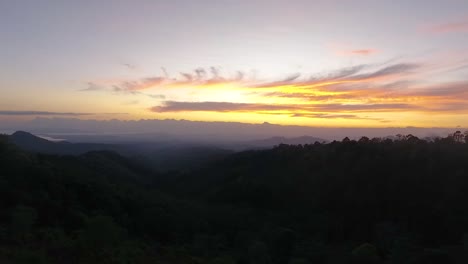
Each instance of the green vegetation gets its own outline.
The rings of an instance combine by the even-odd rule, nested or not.
[[[468,147],[466,134],[458,132],[448,137],[425,142],[411,135],[399,136],[397,140],[363,138],[357,141],[347,139],[327,144],[295,145],[281,145],[269,150],[249,151],[235,154],[204,168],[189,172],[155,173],[112,152],[91,152],[78,156],[60,156],[28,153],[11,144],[7,136],[0,136],[0,263],[200,263],[217,264],[394,263],[466,263],[468,224]]]

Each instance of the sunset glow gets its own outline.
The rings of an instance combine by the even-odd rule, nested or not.
[[[466,22],[467,2],[435,8],[441,12],[429,18],[418,5],[402,2],[398,5],[380,4],[375,6],[375,12],[362,13],[369,3],[363,0],[354,7],[343,7],[338,3],[297,1],[293,5],[280,0],[269,6],[262,1],[241,1],[236,5],[226,1],[219,3],[203,1],[198,5],[142,1],[145,5],[119,4],[51,5],[56,12],[34,12],[34,6],[4,5],[0,8],[0,31],[7,39],[0,52],[3,58],[0,63],[1,77],[0,120],[22,120],[39,116],[105,120],[176,119],[207,121],[231,121],[251,123],[269,123],[314,126],[397,127],[407,126],[440,127],[464,126],[468,118],[468,56]],[[407,9],[413,16],[396,18],[389,15],[392,9]],[[80,19],[79,13],[92,12],[85,22]],[[170,15],[175,9],[179,17],[176,25]],[[60,43],[56,43],[55,34],[61,34]],[[41,35],[32,46],[33,35]],[[282,14],[283,20],[275,19],[278,14]],[[320,12],[313,7],[321,4]]]

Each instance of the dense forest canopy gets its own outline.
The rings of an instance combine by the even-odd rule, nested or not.
[[[270,150],[255,150],[236,153],[198,169],[190,171],[158,172],[110,151],[93,151],[77,156],[67,156],[32,153],[20,149],[12,143],[8,136],[0,136],[0,263],[243,263],[247,264],[326,263],[466,263],[468,256],[468,134],[458,131],[448,137],[423,140],[411,135],[399,135],[393,138],[366,138],[300,145],[280,145]]]

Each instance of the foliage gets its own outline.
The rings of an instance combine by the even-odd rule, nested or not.
[[[9,263],[241,263],[249,264],[336,263],[450,263],[466,249],[468,229],[468,146],[464,141],[466,134],[457,132],[445,138],[421,140],[411,135],[401,135],[394,139],[368,139],[335,141],[327,144],[281,145],[269,150],[248,151],[234,154],[210,166],[193,171],[154,173],[113,152],[91,152],[78,156],[63,156],[27,153],[13,146],[6,136],[0,136],[0,262]]]

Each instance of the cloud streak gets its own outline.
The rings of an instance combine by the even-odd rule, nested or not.
[[[364,83],[381,79],[389,78],[393,76],[400,76],[408,74],[422,66],[418,64],[401,63],[399,64],[395,64],[376,70],[364,72],[363,70],[371,67],[367,65],[362,65],[341,69],[323,76],[313,76],[306,80],[300,80],[296,78],[292,80],[284,80],[259,84],[253,86],[257,88],[273,88],[279,86],[291,85],[292,86],[308,88],[313,88],[331,86],[338,84],[355,83]]]
[[[162,89],[192,87],[198,87],[200,88],[213,86],[219,84],[229,84],[236,85],[240,87],[266,88],[289,85],[300,86],[314,86],[312,85],[324,86],[338,82],[344,83],[349,82],[362,82],[398,75],[404,75],[422,66],[418,64],[400,63],[376,69],[374,65],[359,65],[351,67],[342,68],[324,75],[308,75],[300,73],[295,73],[281,79],[267,82],[258,79],[254,76],[248,77],[243,71],[238,71],[228,76],[222,76],[219,68],[212,67],[207,70],[203,68],[198,68],[191,72],[181,72],[179,77],[170,78],[166,70],[163,76],[156,76],[143,78],[139,80],[121,82],[111,86],[114,92],[125,92],[131,94],[138,94],[140,91],[152,89]],[[97,84],[89,83],[89,87],[81,91],[90,91],[103,90]]]
[[[187,112],[202,111],[225,112],[259,112],[282,111],[296,111],[343,112],[347,112],[386,111],[397,111],[405,109],[413,109],[417,107],[407,104],[314,104],[298,105],[276,104],[235,103],[229,102],[188,102],[166,101],[161,105],[152,107],[150,111],[157,112]]]
[[[235,113],[262,115],[276,115],[297,118],[366,120],[370,122],[389,122],[389,116],[411,113],[412,115],[446,113],[466,113],[468,107],[463,106],[468,98],[468,80],[450,83],[442,83],[420,82],[421,78],[425,78],[424,72],[431,69],[431,74],[438,74],[433,69],[421,63],[413,63],[389,61],[381,64],[362,64],[338,69],[319,74],[292,73],[276,80],[263,80],[254,75],[239,71],[227,74],[218,67],[198,68],[189,72],[182,72],[172,78],[165,69],[162,75],[115,83],[107,89],[116,94],[143,95],[160,101],[153,104],[149,111],[162,114],[179,114],[197,113],[221,115]],[[438,72],[454,65],[449,65],[437,68]],[[155,90],[159,94],[151,94]],[[88,89],[93,91],[98,89]]]
[[[430,32],[440,34],[446,33],[463,32],[468,32],[468,19],[458,21],[449,23],[445,23],[431,26],[429,29]]]
[[[337,51],[335,52],[339,55],[348,56],[367,56],[372,55],[378,53],[378,50],[374,49],[366,48],[368,49],[360,49],[342,50]]]
[[[373,54],[377,52],[377,50],[371,49],[359,49],[355,50],[351,50],[350,52],[351,54],[362,55],[369,55]]]
[[[105,89],[105,87],[97,84],[93,82],[88,82],[87,84],[87,88],[85,88],[78,91],[100,91]]]
[[[85,113],[65,112],[58,112],[38,111],[24,111],[4,110],[0,110],[0,115],[9,116],[29,116],[33,115],[40,116],[80,116],[91,115],[95,115],[95,113]]]
[[[89,113],[69,112],[57,112],[41,111],[29,110],[25,111],[9,110],[0,110],[0,116],[81,116],[102,115],[124,115],[128,113]]]
[[[152,107],[150,111],[157,112],[168,112],[203,111],[226,112],[241,112],[264,111],[294,110],[302,109],[298,106],[278,105],[257,104],[243,103],[221,102],[184,102],[170,101],[166,101],[161,105]]]

